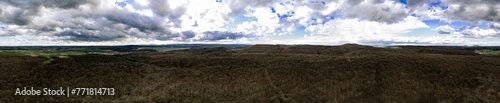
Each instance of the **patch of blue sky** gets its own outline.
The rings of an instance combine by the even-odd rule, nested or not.
[[[17,42],[13,40],[17,39],[13,37],[15,36],[0,36],[0,44],[8,44],[10,43]],[[1,45],[3,46],[5,45]]]
[[[458,21],[454,21],[450,23],[439,20],[435,19],[437,20],[424,20],[423,22],[431,28],[436,28],[440,26],[448,25],[456,30],[459,30],[464,27],[469,26],[476,26],[480,28],[488,28],[488,23],[482,23],[476,24],[468,22]]]
[[[432,28],[434,28],[445,25],[448,25],[454,28],[460,28],[464,26],[479,26],[481,25],[473,24],[468,22],[456,21],[451,22],[451,23],[443,21],[436,19],[432,20],[424,20],[423,22],[427,25]],[[480,24],[484,26],[482,27],[486,27],[488,25],[484,24]]]
[[[281,14],[277,13],[278,18],[280,18],[280,20],[283,19],[287,19],[285,18],[291,17],[295,15],[295,12],[293,11],[288,11],[287,13],[283,14]]]
[[[274,13],[276,13],[276,9],[273,7],[269,7],[271,8],[271,12]]]
[[[335,17],[330,15],[326,16],[324,16],[322,23],[323,24],[324,24],[329,21],[334,20],[335,20]]]
[[[399,36],[410,37],[425,37],[436,36],[441,35],[437,32],[439,31],[432,30],[435,28],[417,28],[419,29],[414,29],[407,33],[399,35]]]
[[[438,7],[442,9],[446,9],[449,7],[446,5],[442,5],[441,6],[442,2],[441,0],[436,0],[428,2],[430,4],[428,8],[428,10],[434,10],[434,8]],[[399,0],[400,3],[406,6],[404,7],[407,8],[408,8],[408,4],[407,0]]]
[[[318,22],[318,18],[314,18],[310,19],[313,21],[308,25],[314,25],[323,24],[323,25],[327,22],[335,19],[335,17],[333,16],[323,16],[321,19],[323,20],[320,22]]]
[[[293,37],[304,37],[304,35],[306,35],[310,33],[311,32],[306,31],[306,27],[305,26],[301,26],[294,31],[292,33],[290,36]]]
[[[477,25],[468,22],[456,21],[454,23],[453,21],[450,25],[451,27],[457,29],[457,30],[462,28],[466,26],[475,26]]]
[[[315,18],[310,19],[313,21],[309,24],[312,25],[317,25],[318,23],[317,24],[317,19]]]
[[[407,5],[407,0],[399,0],[400,3]]]
[[[121,7],[125,7],[127,4],[131,4],[135,2],[134,0],[124,0],[126,1],[119,2],[115,2],[115,5],[117,5]]]
[[[239,15],[235,17],[234,21],[230,24],[229,23],[229,27],[233,28],[238,27],[236,26],[245,22],[252,21],[257,21],[257,18],[253,17],[246,17],[242,15]]]
[[[471,26],[478,27],[484,29],[488,28],[490,23],[488,22],[473,23],[469,22],[461,21],[454,21],[450,23],[448,22],[443,21],[436,19],[434,20],[424,20],[423,22],[431,28],[435,28],[440,26],[447,25],[451,26],[453,28],[457,29],[457,30],[464,27]]]
[[[443,25],[448,25],[449,23],[443,21],[438,19],[433,19],[435,20],[425,20],[421,22],[423,22],[431,28],[435,28]]]
[[[325,5],[327,4],[323,1],[319,0],[310,0],[309,3],[311,3],[320,4],[320,3],[324,5]]]
[[[489,28],[490,24],[489,22],[484,22],[476,24],[472,25],[474,26],[478,26],[476,27],[483,28],[484,29]]]
[[[448,9],[448,6],[446,5],[442,5],[441,6],[442,2],[441,0],[437,0],[434,2],[429,2],[430,5],[429,6],[428,10],[434,10],[435,7],[438,7],[442,9]]]
[[[4,23],[5,22],[0,21],[0,27],[1,29],[5,29],[8,28],[8,24]]]
[[[414,13],[413,13],[411,14],[410,15],[410,16],[417,17],[418,17],[420,16]]]
[[[297,28],[289,34],[283,35],[271,35],[266,38],[268,38],[274,40],[293,39],[297,39],[302,38],[306,35],[311,33],[307,31],[306,32],[306,28],[305,26],[301,26]],[[284,33],[283,28],[279,27],[281,28],[276,28],[278,29],[274,32],[277,33]]]
[[[405,8],[408,8],[407,4],[407,0],[399,0],[400,3],[404,5]]]

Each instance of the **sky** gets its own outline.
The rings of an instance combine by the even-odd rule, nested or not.
[[[324,45],[339,45],[347,43],[354,43],[366,45],[439,45],[462,46],[500,46],[500,0],[494,0],[0,0],[0,46],[33,46],[56,45],[145,45],[209,43],[228,44],[301,44]]]

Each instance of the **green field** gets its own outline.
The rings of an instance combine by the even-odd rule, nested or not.
[[[58,51],[40,50],[0,50],[0,55],[9,55],[24,56],[41,57],[46,59],[48,60],[41,62],[44,64],[48,64],[56,58],[66,57],[70,55],[84,55],[89,54],[89,53],[81,51]],[[97,55],[97,52],[96,53]]]
[[[5,55],[23,55],[23,53],[18,52],[15,50],[0,50],[0,54]]]
[[[490,56],[495,55],[500,55],[500,51],[488,50],[476,50],[475,52],[479,54],[486,55],[492,55]]]
[[[85,52],[73,51],[54,51],[38,50],[0,50],[0,55],[23,55],[40,56],[46,55],[48,56],[52,56],[69,55],[83,55],[87,54]]]

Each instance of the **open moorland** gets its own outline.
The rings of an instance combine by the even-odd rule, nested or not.
[[[22,50],[16,49],[0,50],[0,102],[190,102],[199,102],[203,103],[218,102],[262,102],[287,103],[310,102],[364,102],[377,103],[394,102],[413,103],[428,102],[459,103],[465,102],[480,103],[484,102],[489,103],[500,102],[500,52],[498,47],[434,47],[414,46],[376,47],[351,44],[336,46],[296,45],[257,45],[234,48],[228,47],[188,47],[191,49],[175,49],[167,48],[151,47],[146,50],[118,51],[122,49],[85,51],[81,50]],[[69,87],[110,88],[115,88],[116,95],[111,96],[14,96],[16,89],[24,87],[47,88]]]

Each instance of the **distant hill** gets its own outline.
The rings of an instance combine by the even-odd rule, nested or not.
[[[216,47],[235,48],[240,48],[250,46],[252,46],[248,44],[168,44],[164,45],[127,45],[107,46],[0,46],[0,50],[44,50],[49,49],[60,50],[79,49],[88,49],[86,50],[93,49],[103,49],[119,51],[130,51],[135,50],[139,48],[161,48],[159,47],[166,48],[186,48],[205,47]]]
[[[379,49],[374,47],[355,44],[346,44],[338,46],[332,46],[312,45],[263,45],[260,44],[252,46],[246,48],[241,52],[252,53],[280,53],[301,54],[318,54],[339,55],[344,55],[345,53],[359,51],[368,50]]]
[[[347,44],[336,46],[311,45],[274,45],[262,44],[258,44],[246,48],[241,51],[247,53],[274,53],[297,54],[313,54],[336,55],[360,55],[371,54],[376,52],[381,53],[385,52],[386,53],[399,53],[403,54],[414,53],[427,53],[436,54],[459,55],[477,55],[477,53],[474,53],[474,50],[479,49],[487,49],[496,50],[495,46],[491,48],[485,47],[477,47],[441,46],[406,46],[384,47],[375,47],[363,45],[355,44]]]

